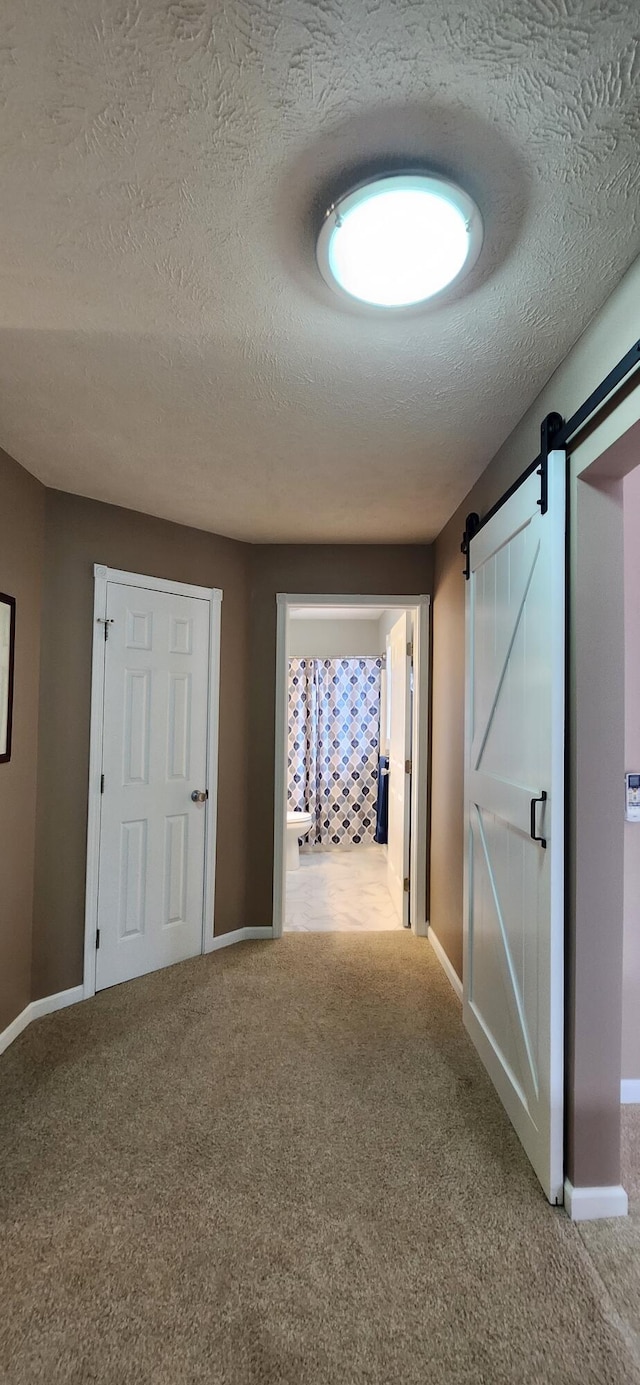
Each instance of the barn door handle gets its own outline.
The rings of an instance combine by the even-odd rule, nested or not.
[[[530,835],[532,840],[539,842],[542,848],[546,849],[547,843],[546,838],[536,835],[536,805],[539,803],[545,804],[547,800],[547,795],[546,791],[542,791],[540,795],[531,799],[530,808]]]

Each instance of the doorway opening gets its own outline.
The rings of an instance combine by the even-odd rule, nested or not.
[[[374,931],[407,928],[426,935],[427,772],[429,597],[282,595],[278,595],[273,937],[285,932]]]
[[[100,990],[210,950],[213,945],[221,592],[98,566],[94,568],[95,583],[85,933],[84,998]]]

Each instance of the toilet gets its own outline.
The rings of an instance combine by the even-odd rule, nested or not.
[[[313,817],[308,811],[287,811],[286,845],[286,871],[298,870],[300,865],[299,854],[299,839],[307,836],[313,824]]]

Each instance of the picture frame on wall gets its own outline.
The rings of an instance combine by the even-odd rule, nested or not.
[[[15,598],[0,592],[0,765],[9,761],[11,756],[12,725],[15,653],[15,621],[16,603]]]

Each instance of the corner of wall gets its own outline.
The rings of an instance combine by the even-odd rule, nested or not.
[[[10,760],[0,766],[0,1031],[4,1030],[30,1004],[33,939],[33,892],[38,754],[38,706],[40,671],[45,490],[41,483],[5,453],[0,452],[0,544],[3,589],[16,598],[15,670],[12,752]]]

